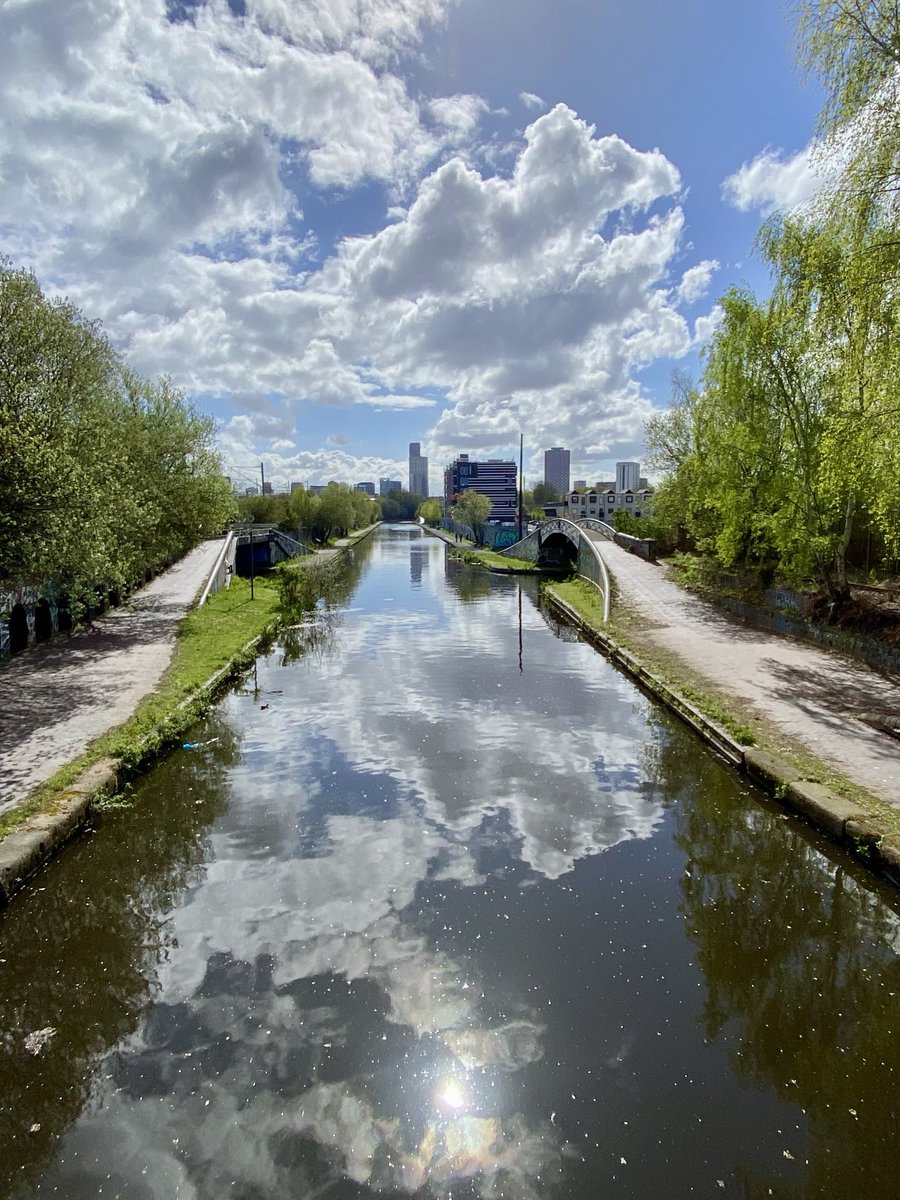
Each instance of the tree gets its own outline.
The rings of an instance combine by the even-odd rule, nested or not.
[[[437,499],[429,499],[421,502],[417,509],[417,516],[421,517],[428,525],[434,526],[438,525],[442,517],[441,504]]]
[[[391,491],[387,496],[379,498],[382,519],[389,521],[413,521],[423,498],[404,490]]]
[[[470,527],[480,541],[481,528],[490,515],[492,505],[489,497],[480,494],[471,489],[466,489],[458,496],[457,501],[452,510],[452,516],[458,523]]]
[[[293,528],[299,532],[312,531],[315,523],[315,517],[319,503],[318,496],[301,485],[291,492],[287,500],[287,512]]]
[[[313,517],[313,531],[320,541],[327,541],[332,535],[345,536],[353,525],[353,506],[350,496],[350,492],[346,485],[332,482],[318,495],[319,504]]]
[[[896,207],[900,168],[900,6],[896,0],[803,0],[798,6],[798,59],[807,73],[818,75],[826,94],[819,127],[825,140],[825,153],[840,156],[845,162],[839,175],[835,198],[839,207],[858,196]]]
[[[0,260],[0,577],[41,586],[51,581],[75,600],[100,585],[122,586],[225,525],[235,507],[213,446],[215,423],[195,411],[166,378],[152,383],[132,373],[110,346],[98,324],[89,321],[68,301],[45,299],[34,276]]]
[[[545,482],[538,482],[533,489],[532,498],[534,505],[539,507],[559,502],[561,498],[559,493],[553,485]]]
[[[877,227],[861,227],[855,218],[822,220],[821,216],[776,219],[763,229],[759,243],[775,277],[771,297],[760,303],[748,292],[732,290],[721,301],[723,320],[709,346],[701,390],[681,384],[674,407],[647,423],[649,462],[671,473],[654,504],[660,519],[677,507],[698,548],[713,552],[723,564],[782,569],[797,577],[813,573],[835,601],[848,599],[847,555],[856,516],[861,512],[891,547],[897,545],[896,507],[900,497],[897,427],[899,413],[893,385],[899,366],[895,288],[867,247],[881,236]]]

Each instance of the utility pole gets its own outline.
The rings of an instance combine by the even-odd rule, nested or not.
[[[260,464],[261,486],[261,495],[265,495],[265,484],[264,465],[262,461]]]
[[[523,535],[523,502],[524,498],[523,491],[524,484],[523,475],[523,434],[520,433],[519,483],[518,524],[518,540],[522,541]]]

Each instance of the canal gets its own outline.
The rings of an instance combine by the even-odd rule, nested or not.
[[[900,932],[896,896],[749,787],[603,659],[543,611],[535,580],[487,575],[450,558],[446,545],[411,526],[385,527],[355,551],[342,599],[316,620],[291,629],[191,735],[192,748],[172,752],[0,916],[0,1197],[119,1197],[135,1200],[409,1197],[477,1199],[720,1197],[900,1197]]]

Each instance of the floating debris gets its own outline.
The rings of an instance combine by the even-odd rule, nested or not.
[[[27,1052],[33,1055],[39,1054],[44,1047],[56,1034],[56,1028],[48,1026],[28,1034],[24,1040],[24,1046]]]

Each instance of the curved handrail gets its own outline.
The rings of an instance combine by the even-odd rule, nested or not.
[[[512,546],[506,548],[500,553],[515,558],[515,549],[536,536],[539,538],[544,531],[555,532],[554,526],[578,546],[587,546],[598,564],[601,583],[580,572],[580,577],[590,581],[601,593],[603,602],[602,619],[605,624],[608,620],[609,614],[611,588],[608,568],[596,545],[583,534],[579,524],[564,517],[554,517],[542,522],[535,531]],[[574,538],[570,529],[576,534]],[[599,525],[603,523],[594,522]]]

